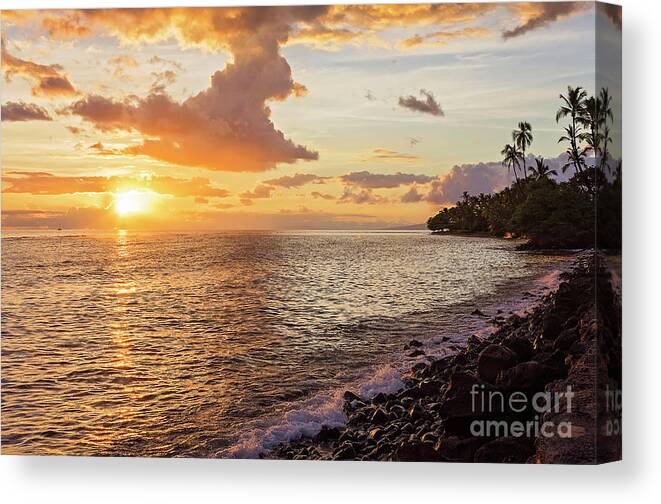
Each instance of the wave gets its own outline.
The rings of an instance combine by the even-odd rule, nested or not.
[[[234,446],[222,450],[215,455],[222,458],[259,458],[260,454],[281,444],[301,438],[314,436],[321,430],[322,426],[339,427],[346,423],[346,417],[343,411],[344,400],[343,395],[346,390],[351,390],[358,395],[369,399],[380,393],[394,393],[404,388],[400,370],[390,364],[376,370],[363,382],[358,382],[351,386],[344,385],[340,388],[330,391],[319,393],[312,397],[294,404],[282,417],[267,421],[267,425],[260,425],[253,428],[244,434]]]

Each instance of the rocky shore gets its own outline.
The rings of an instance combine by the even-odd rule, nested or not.
[[[487,340],[473,335],[464,348],[453,355],[429,362],[419,362],[414,366],[403,390],[391,395],[381,393],[368,399],[346,391],[344,409],[348,422],[341,428],[324,427],[314,438],[303,438],[280,446],[262,456],[271,459],[547,463],[596,463],[620,459],[619,412],[610,400],[612,391],[620,391],[621,361],[620,301],[611,285],[611,277],[603,257],[593,252],[578,254],[573,270],[564,274],[557,290],[547,295],[523,317],[515,315],[493,319],[498,328]],[[414,339],[408,346],[414,351],[422,344]]]

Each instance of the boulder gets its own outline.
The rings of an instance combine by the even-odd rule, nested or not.
[[[355,449],[351,443],[345,443],[336,450],[333,454],[333,460],[351,460],[356,457],[356,453]]]
[[[337,440],[341,433],[339,428],[335,427],[330,427],[323,425],[320,432],[317,434],[316,439],[321,442],[332,440]]]
[[[516,364],[516,355],[513,351],[506,347],[501,345],[491,344],[482,350],[478,356],[477,367],[478,374],[480,378],[490,383],[494,383],[499,373],[510,368]]]
[[[512,335],[503,342],[504,345],[515,353],[517,358],[517,361],[522,362],[530,359],[533,353],[533,349],[531,341],[527,338],[517,335]]]
[[[530,442],[516,438],[498,438],[483,445],[476,451],[473,460],[477,463],[525,463],[534,453],[534,445]]]
[[[373,424],[378,425],[386,423],[389,419],[389,415],[381,408],[377,408],[374,412],[369,421]]]
[[[447,461],[468,462],[473,462],[475,451],[480,448],[487,440],[483,438],[477,437],[460,438],[456,436],[450,436],[441,439],[436,445],[439,455],[442,459]]]
[[[517,365],[500,373],[496,381],[497,386],[509,391],[528,391],[543,390],[545,384],[553,379],[553,373],[548,367],[543,365],[536,361],[527,361]]]
[[[409,440],[401,443],[396,448],[394,456],[395,460],[402,461],[415,461],[419,462],[428,461],[436,461],[440,460],[439,453],[433,444],[429,443],[424,443],[418,440],[414,441]]]
[[[570,328],[563,330],[558,336],[554,343],[554,348],[561,350],[567,351],[571,347],[574,342],[578,340],[579,336],[578,332],[575,327],[570,327]]]

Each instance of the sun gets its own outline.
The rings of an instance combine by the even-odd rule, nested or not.
[[[120,192],[115,194],[114,199],[114,209],[119,216],[125,216],[135,214],[144,213],[148,210],[153,197],[153,193],[149,191],[132,190]]]

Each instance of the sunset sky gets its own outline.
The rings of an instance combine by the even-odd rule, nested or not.
[[[423,222],[440,207],[456,200],[462,191],[489,192],[508,184],[508,174],[499,164],[501,148],[520,119],[531,122],[535,137],[531,152],[553,159],[565,149],[556,142],[561,129],[554,120],[559,94],[572,84],[594,91],[595,15],[592,3],[385,5],[313,7],[11,11],[2,12],[2,201],[3,227],[204,229],[327,228],[379,228]],[[617,30],[618,19],[611,19],[607,29]]]

